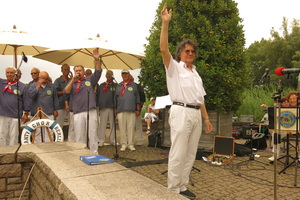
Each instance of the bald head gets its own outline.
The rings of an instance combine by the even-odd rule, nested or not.
[[[43,84],[41,85],[46,85],[48,81],[49,78],[49,74],[45,71],[41,71],[43,72],[40,72],[39,77],[39,81]]]
[[[85,72],[85,76],[90,76],[92,74],[92,70],[90,69],[86,69]]]

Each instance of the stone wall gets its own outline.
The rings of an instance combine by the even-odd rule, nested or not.
[[[10,154],[0,155],[0,200],[18,200],[19,198],[22,200],[39,200],[44,199],[67,200],[75,200],[76,198],[61,182],[48,166],[46,166],[38,157],[31,153],[25,153],[23,154],[18,154],[17,163],[14,163],[14,154]],[[25,187],[24,191],[22,191],[27,179],[29,179]],[[30,174],[31,169],[32,173]]]
[[[59,179],[47,165],[38,158],[36,157],[34,158],[36,165],[32,172],[30,185],[31,189],[31,200],[49,199],[62,200],[75,200],[76,198],[61,182]]]
[[[16,199],[29,200],[30,198],[30,187],[27,183],[24,189],[25,184],[31,168],[33,164],[34,163],[28,162],[24,162],[14,163],[14,154],[4,154],[6,155],[1,154],[0,157],[0,200],[18,200]]]
[[[205,125],[203,124],[202,134],[199,143],[199,148],[207,150],[212,150],[214,142],[214,136],[219,136],[232,137],[232,112],[224,113],[218,113],[215,111],[207,110],[208,114],[210,118],[211,123],[213,126],[213,130],[211,133],[207,134],[205,132]]]

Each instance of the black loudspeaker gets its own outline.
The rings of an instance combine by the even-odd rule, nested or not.
[[[157,131],[153,133],[148,136],[148,147],[152,147],[159,148],[163,147],[161,145],[161,131]]]
[[[256,139],[252,140],[252,148],[260,149],[263,150],[261,149],[266,149],[267,147],[266,139],[266,135],[263,135],[265,136],[259,139]],[[245,147],[250,148],[251,148],[251,140],[247,141],[244,145]]]
[[[259,133],[259,125],[246,125],[242,127],[242,135],[241,135],[243,139],[251,139],[252,135],[253,135],[256,133]],[[252,134],[251,133],[251,128],[252,130]]]

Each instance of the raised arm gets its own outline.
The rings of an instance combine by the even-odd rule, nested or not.
[[[71,93],[72,87],[72,86],[74,83],[78,78],[75,76],[72,77],[72,78],[64,89],[64,92],[67,94]]]
[[[171,19],[172,15],[172,10],[171,8],[168,12],[167,5],[168,4],[164,4],[162,11],[161,10],[162,25],[160,37],[160,50],[162,54],[163,61],[165,66],[168,68],[169,64],[170,64],[171,54],[168,47],[168,31],[169,23]]]
[[[101,59],[100,61],[101,57],[100,59],[99,49],[98,48],[93,50],[93,55],[95,66],[95,70],[101,70],[102,69],[101,64]]]

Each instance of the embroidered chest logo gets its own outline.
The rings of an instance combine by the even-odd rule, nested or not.
[[[115,87],[111,87],[109,88],[111,91],[115,91],[117,89]]]
[[[91,82],[89,81],[85,81],[85,85],[87,86],[91,86]]]
[[[16,94],[20,94],[20,90],[14,89],[13,93]]]

